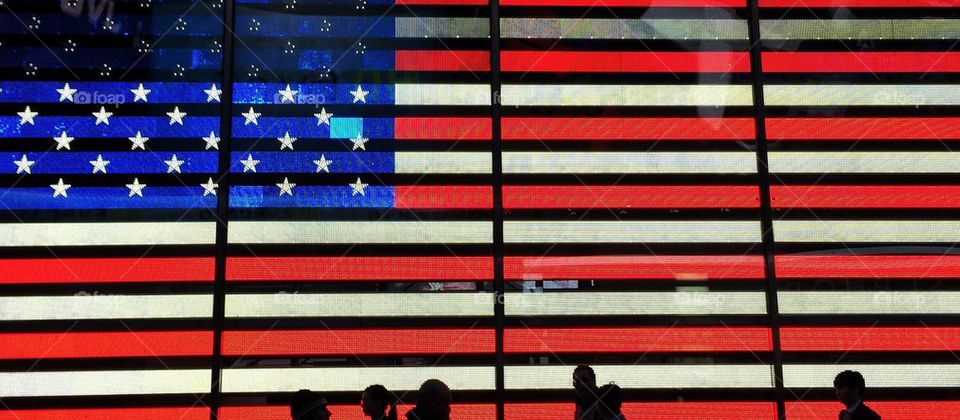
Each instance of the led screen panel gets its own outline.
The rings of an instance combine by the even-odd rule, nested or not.
[[[221,80],[223,3],[219,2],[155,1],[129,2],[81,1],[5,2],[0,6],[0,156],[0,345],[0,389],[5,418],[205,418],[212,381],[211,358],[214,349],[213,308]]]

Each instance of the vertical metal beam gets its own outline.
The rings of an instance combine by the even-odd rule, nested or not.
[[[505,360],[503,347],[505,322],[504,294],[505,290],[504,269],[504,243],[503,232],[504,218],[502,192],[503,182],[502,158],[501,115],[500,95],[501,87],[500,58],[499,0],[490,0],[490,34],[491,38],[490,61],[492,135],[491,148],[492,156],[493,218],[494,284],[495,303],[496,351],[495,362],[497,420],[503,420],[505,399],[504,368]]]
[[[213,353],[211,359],[211,420],[217,420],[221,399],[220,385],[222,358],[221,351],[222,334],[224,326],[225,310],[225,296],[226,282],[225,277],[227,249],[227,228],[229,209],[229,179],[232,127],[231,123],[232,109],[232,91],[234,58],[235,16],[235,7],[234,0],[225,0],[223,10],[224,34],[223,41],[220,113],[220,141],[218,149],[218,163],[217,216],[213,315]]]
[[[765,128],[765,105],[763,92],[762,49],[758,0],[748,0],[750,56],[755,120],[758,175],[760,194],[760,212],[765,268],[767,313],[772,333],[774,380],[778,416],[781,420],[785,419],[785,389],[783,383],[783,367],[780,334],[780,321],[778,305],[777,284],[774,260],[775,240],[772,221],[772,207],[770,199],[770,178],[768,162],[768,145]]]

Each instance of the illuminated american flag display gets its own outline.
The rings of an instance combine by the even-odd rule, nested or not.
[[[360,419],[359,394],[369,384],[382,383],[410,406],[422,381],[439,377],[454,390],[453,419],[568,419],[572,414],[571,372],[576,364],[593,364],[600,384],[615,382],[625,390],[624,414],[630,419],[835,419],[840,409],[831,389],[833,375],[846,368],[866,375],[869,404],[887,419],[959,418],[960,262],[953,248],[960,238],[958,164],[957,0],[422,0],[53,0],[0,2],[0,419],[289,419],[288,394],[307,387],[327,396],[334,419]]]

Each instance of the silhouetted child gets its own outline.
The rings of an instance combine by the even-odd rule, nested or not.
[[[604,420],[627,420],[622,412],[622,392],[620,387],[614,384],[608,384],[599,388],[600,401],[599,408],[600,418]]]

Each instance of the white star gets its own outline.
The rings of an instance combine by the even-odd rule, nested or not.
[[[98,154],[97,160],[91,161],[88,162],[93,165],[93,169],[92,173],[97,173],[99,170],[103,173],[107,173],[106,166],[111,162],[103,160],[102,155]]]
[[[261,113],[256,113],[253,107],[250,107],[248,112],[240,114],[245,117],[244,125],[249,125],[247,124],[253,123],[254,125],[258,125],[257,118],[261,116]]]
[[[135,137],[127,137],[132,142],[131,151],[139,147],[140,149],[145,150],[145,142],[150,139],[147,137],[143,137],[140,131],[137,131]]]
[[[359,194],[361,195],[365,195],[364,189],[370,185],[363,183],[359,177],[358,177],[356,182],[348,185],[352,188],[352,196]]]
[[[275,184],[280,188],[279,196],[286,194],[292,196],[292,188],[297,185],[288,181],[287,177],[284,177],[283,183],[279,183]]]
[[[239,161],[244,165],[243,171],[244,173],[248,171],[256,172],[256,166],[261,161],[252,159],[252,154],[248,154],[248,159]]]
[[[61,136],[52,138],[57,142],[56,150],[61,150],[59,149],[64,148],[70,150],[70,144],[74,139],[73,137],[69,137],[65,131],[62,131]]]
[[[358,84],[357,89],[349,92],[353,95],[353,103],[361,102],[366,103],[366,96],[370,91],[364,91],[361,85]]]
[[[141,82],[136,89],[130,89],[131,92],[135,94],[134,101],[135,102],[142,99],[144,102],[148,102],[147,95],[153,90],[148,89],[144,89],[144,86]]]
[[[34,161],[27,160],[27,156],[23,153],[21,160],[12,162],[17,166],[17,170],[16,174],[21,174],[19,173],[26,172],[27,174],[31,174],[31,170],[30,167],[36,162]]]
[[[207,95],[206,101],[208,102],[215,101],[220,102],[220,96],[222,91],[217,88],[216,84],[212,84],[210,89],[205,89],[204,91]]]
[[[320,113],[314,114],[314,116],[319,119],[318,120],[317,125],[319,126],[323,124],[327,124],[329,127],[330,123],[330,118],[335,114],[331,113],[327,113],[325,109],[326,108],[322,108]]]
[[[102,121],[105,125],[109,125],[109,119],[114,113],[106,112],[105,107],[101,106],[101,109],[97,112],[92,113],[96,118],[95,125],[99,125]]]
[[[139,183],[138,178],[135,178],[132,184],[126,184],[126,187],[130,189],[128,197],[132,197],[135,195],[143,197],[142,190],[148,185]]]
[[[281,151],[285,148],[290,148],[288,149],[293,150],[293,143],[298,139],[294,137],[290,137],[289,132],[285,132],[284,137],[278,137],[277,140],[279,140],[281,144],[280,149]]]
[[[170,160],[163,161],[168,165],[167,173],[178,172],[176,173],[181,173],[181,165],[186,161],[180,160],[179,161],[174,153]]]
[[[201,138],[206,142],[205,150],[209,150],[211,148],[218,150],[218,143],[220,139],[212,130],[209,136]]]
[[[69,184],[64,184],[63,180],[64,179],[60,178],[57,184],[51,184],[50,187],[54,189],[53,197],[59,197],[57,196],[67,197],[67,190],[72,186]]]
[[[281,96],[281,103],[284,103],[288,101],[292,103],[296,103],[295,95],[299,92],[296,90],[292,90],[289,84],[287,84],[284,90],[278,90],[278,92]]]
[[[70,87],[69,83],[65,83],[64,87],[60,89],[56,89],[60,96],[59,98],[59,102],[63,102],[64,100],[68,100],[73,102],[73,96],[78,90]]]
[[[358,133],[357,137],[350,139],[353,142],[353,146],[352,150],[357,150],[358,148],[362,150],[365,150],[365,143],[369,141],[369,139],[367,138],[362,137],[361,133]]]
[[[183,121],[182,118],[188,114],[180,111],[178,106],[175,106],[174,111],[165,113],[171,118],[169,124],[172,125],[176,123],[183,125]]]
[[[318,173],[322,171],[329,173],[329,165],[335,161],[327,160],[322,153],[320,160],[312,160],[317,166],[316,172]]]
[[[23,125],[27,123],[34,125],[34,117],[40,115],[36,112],[31,111],[30,107],[26,105],[25,111],[16,113],[21,117],[19,125]]]
[[[204,188],[204,191],[203,196],[206,196],[212,194],[212,195],[216,195],[216,189],[218,186],[218,184],[213,182],[212,177],[210,177],[206,183],[200,185]]]

